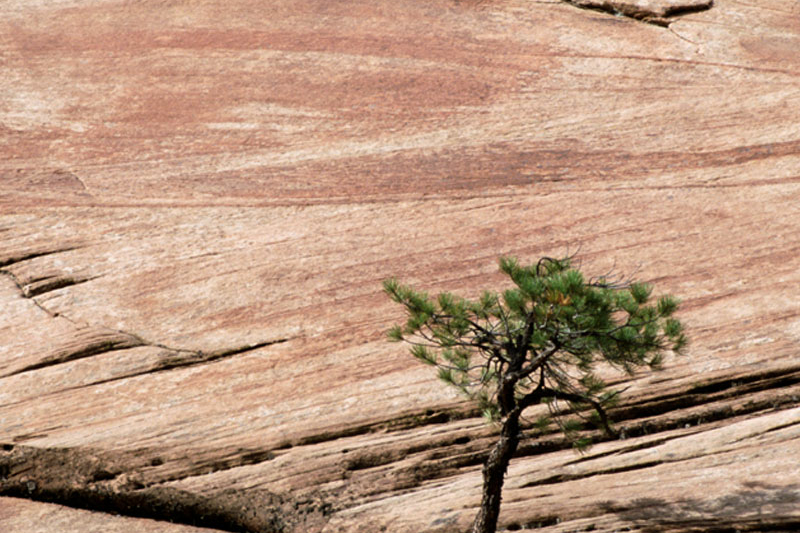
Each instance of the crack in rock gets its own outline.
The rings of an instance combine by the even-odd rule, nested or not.
[[[76,245],[58,248],[46,248],[34,251],[27,252],[19,255],[11,255],[0,259],[0,268],[4,268],[16,263],[25,261],[44,256],[76,250],[81,248],[84,246]]]
[[[54,503],[70,507],[212,528],[225,531],[252,533],[266,531],[281,533],[320,530],[332,512],[332,506],[320,492],[312,491],[299,498],[259,489],[237,490],[224,490],[209,494],[202,494],[158,484],[145,487],[135,471],[153,462],[146,457],[130,452],[61,448],[38,448],[4,443],[0,451],[0,495]]]
[[[147,346],[166,350],[166,355],[153,367],[142,371],[92,383],[94,385],[145,374],[206,363],[230,357],[272,345],[288,342],[291,338],[281,338],[210,351],[184,349],[171,347],[160,343],[148,341],[134,333],[86,324],[78,329],[74,338],[65,346],[53,353],[46,355],[36,362],[21,367],[0,376],[0,378],[11,376],[114,351]],[[7,267],[43,256],[74,250],[81,246],[42,249],[0,258],[0,275],[6,275],[11,279],[22,296],[53,318],[60,317],[76,325],[78,324],[66,316],[52,311],[40,303],[36,297],[51,291],[73,286],[96,279],[92,277],[64,276],[56,274],[42,275],[23,281]]]
[[[0,452],[0,494],[131,516],[138,516],[204,526],[231,531],[311,531],[315,525],[324,524],[332,514],[346,508],[350,501],[333,492],[294,492],[290,494],[277,494],[252,489],[197,493],[163,484],[174,479],[183,479],[206,469],[217,471],[273,460],[278,449],[242,449],[223,457],[215,456],[205,460],[194,458],[191,471],[176,478],[152,478],[147,468],[164,464],[163,460],[146,452],[117,452],[80,449],[37,448],[5,443]],[[487,452],[487,433],[476,439],[462,431],[423,443],[410,442],[408,446],[360,452],[343,461],[348,474],[356,475],[351,496],[375,497],[375,486],[385,486],[392,490],[407,490],[425,481],[455,475],[465,468],[481,464]],[[778,387],[788,394],[793,393],[800,378],[800,367],[790,367],[740,377],[722,376],[690,387],[690,405],[675,405],[670,394],[663,403],[656,397],[641,411],[622,408],[619,412],[635,418],[667,410],[687,408],[699,400],[712,401],[738,398]],[[527,486],[548,485],[600,475],[650,468],[665,461],[659,459],[572,474],[566,471],[531,482]],[[386,429],[446,422],[468,416],[469,412],[439,413],[428,411],[409,414],[398,421],[388,420]],[[678,437],[666,437],[612,451],[616,455],[661,445]],[[746,403],[744,410],[775,408],[773,397]],[[332,432],[294,445],[310,444],[344,437],[341,432]],[[217,357],[247,352],[261,345],[247,345],[236,349],[214,352]],[[682,424],[686,418],[679,416],[651,429],[661,431]],[[394,463],[393,483],[386,484],[386,470],[375,466]],[[720,410],[721,418],[742,415],[740,411],[729,407]],[[426,454],[410,464],[401,464],[403,459],[422,452]],[[518,457],[542,453],[542,448],[532,448],[521,452]],[[369,428],[357,426],[349,428],[353,434],[361,434]],[[698,412],[685,414],[697,418]],[[570,444],[564,441],[559,448]]]
[[[89,281],[94,278],[77,276],[45,275],[26,281],[21,280],[9,267],[19,263],[50,255],[81,249],[84,245],[75,244],[57,248],[44,248],[37,250],[29,251],[16,255],[9,255],[5,257],[0,257],[0,274],[8,276],[13,282],[23,297],[28,299],[40,309],[52,317],[56,317],[60,315],[53,312],[42,305],[35,297],[53,291]]]
[[[26,298],[31,298],[42,295],[49,292],[83,283],[96,279],[91,277],[67,276],[49,275],[33,279],[21,286],[21,291]]]
[[[167,351],[155,365],[147,369],[94,382],[81,386],[83,387],[100,385],[124,379],[128,379],[147,374],[151,374],[208,363],[256,350],[261,348],[288,342],[292,338],[281,338],[279,339],[241,346],[236,348],[206,352],[202,351],[173,348],[161,344],[142,341],[141,346],[146,346],[160,348]]]
[[[562,0],[566,3],[582,9],[586,9],[608,13],[612,15],[625,17],[651,24],[666,27],[673,22],[675,17],[708,10],[713,6],[713,0]]]
[[[147,374],[192,366],[211,362],[242,354],[262,348],[287,342],[292,339],[283,338],[214,351],[190,350],[170,347],[159,343],[149,342],[134,334],[119,330],[100,330],[93,328],[86,328],[79,331],[76,339],[66,347],[33,363],[17,369],[0,377],[7,377],[114,351],[147,346],[162,349],[167,353],[152,367],[141,371],[91,383],[91,386]]]
[[[88,330],[84,332],[80,331],[77,339],[65,348],[45,357],[34,363],[24,366],[2,376],[7,377],[23,373],[89,357],[113,351],[137,347],[145,345],[135,336],[118,332]]]

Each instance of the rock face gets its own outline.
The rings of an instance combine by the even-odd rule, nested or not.
[[[431,291],[452,290],[468,296],[503,284],[495,263],[502,253],[528,259],[575,252],[589,273],[630,273],[684,299],[681,315],[692,341],[687,357],[667,360],[664,372],[615,379],[628,390],[612,416],[627,438],[597,443],[585,456],[574,453],[557,434],[530,437],[510,467],[500,522],[503,530],[582,531],[773,531],[800,528],[800,349],[800,8],[795,0],[648,2],[536,2],[528,0],[183,1],[11,0],[0,4],[0,444],[0,530],[21,533],[40,531],[189,531],[460,532],[467,529],[480,499],[480,468],[495,431],[399,346],[384,342],[384,330],[403,316],[380,292],[380,280],[393,275]]]

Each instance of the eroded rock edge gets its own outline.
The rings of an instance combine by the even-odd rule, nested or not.
[[[439,435],[424,446],[405,444],[393,449],[365,449],[343,456],[339,461],[343,478],[358,473],[346,498],[334,492],[327,493],[306,489],[288,494],[278,494],[265,490],[227,490],[208,495],[177,489],[164,483],[216,471],[270,461],[282,450],[296,446],[312,445],[375,431],[404,431],[432,424],[444,424],[477,414],[464,408],[439,412],[426,411],[380,422],[322,433],[269,449],[237,451],[233,456],[213,464],[194,464],[180,475],[160,478],[152,472],[163,464],[155,449],[138,453],[83,449],[39,448],[10,443],[2,444],[0,452],[0,495],[54,503],[72,507],[214,528],[226,531],[272,531],[279,532],[314,531],[333,514],[358,503],[363,497],[376,498],[374,493],[359,494],[358,485],[375,486],[376,476],[385,479],[384,465],[412,457],[416,458],[410,466],[399,466],[393,483],[383,483],[387,494],[410,490],[424,482],[457,474],[464,468],[480,464],[485,458],[492,435],[490,429]],[[704,430],[702,426],[718,427],[720,421],[738,419],[797,406],[800,392],[800,367],[786,367],[742,377],[722,377],[699,384],[687,390],[645,399],[632,399],[611,413],[630,436],[653,434],[684,428],[690,433]],[[657,466],[662,461],[650,461],[622,467],[589,471],[577,476],[560,474],[540,479],[526,486],[543,485],[572,481],[583,478]],[[526,440],[517,457],[542,454],[567,448],[570,444],[557,433]],[[657,446],[676,436],[667,435],[615,449],[612,453],[621,454]],[[606,440],[596,433],[597,440]],[[575,463],[589,459],[581,457]]]
[[[686,0],[674,2],[667,2],[624,0],[561,0],[577,8],[591,10],[628,18],[642,22],[667,28],[677,17],[708,10],[713,6],[713,0]]]

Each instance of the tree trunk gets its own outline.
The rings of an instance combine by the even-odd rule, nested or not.
[[[491,451],[483,468],[483,488],[481,505],[472,527],[472,533],[495,533],[499,515],[502,489],[504,481],[504,477],[511,459],[517,450],[519,439],[519,419],[520,413],[515,409],[504,421],[499,440]]]

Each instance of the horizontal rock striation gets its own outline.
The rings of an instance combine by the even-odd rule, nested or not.
[[[432,292],[451,290],[470,297],[503,284],[496,259],[575,253],[587,273],[632,276],[683,299],[680,315],[691,341],[686,357],[669,357],[662,372],[627,377],[601,370],[625,394],[610,415],[623,438],[610,440],[597,433],[591,450],[579,455],[556,433],[538,433],[531,422],[507,478],[499,527],[504,531],[773,531],[799,528],[796,452],[800,449],[800,235],[799,20],[796,1],[571,2],[418,0],[137,2],[72,0],[48,3],[13,0],[0,5],[0,443],[0,531],[12,533],[110,531],[177,533],[213,531],[453,533],[467,530],[479,503],[482,462],[496,435],[471,405],[445,388],[399,346],[385,342],[385,329],[402,318],[381,291],[381,280],[393,275]]]

